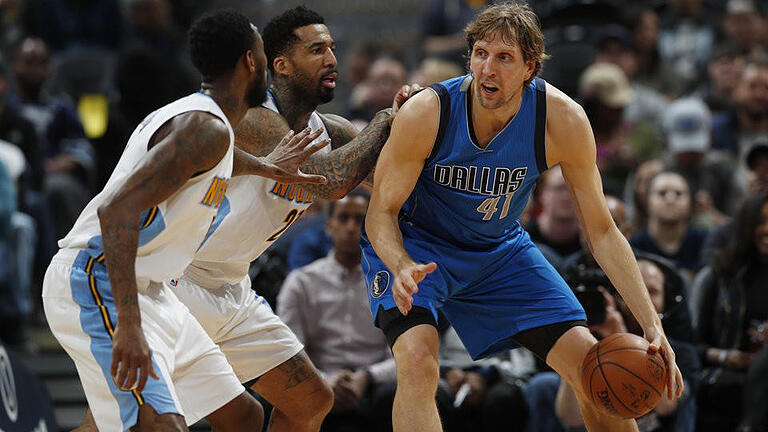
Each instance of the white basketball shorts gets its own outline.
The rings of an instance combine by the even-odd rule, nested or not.
[[[74,361],[99,431],[125,431],[136,424],[139,406],[148,403],[160,414],[173,413],[183,415],[187,424],[192,424],[226,404],[244,391],[222,353],[175,295],[161,284],[153,284],[138,294],[143,330],[147,342],[152,352],[153,368],[159,379],[149,378],[143,392],[118,390],[110,374],[113,335],[118,322],[112,291],[103,261],[96,251],[63,249],[54,257],[45,275],[43,290],[43,303],[47,320],[55,337]]]

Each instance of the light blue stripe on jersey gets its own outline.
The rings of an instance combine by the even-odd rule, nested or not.
[[[159,380],[149,379],[143,392],[138,396],[132,392],[119,390],[112,379],[110,372],[112,357],[112,335],[109,333],[117,327],[117,311],[104,264],[95,262],[100,253],[86,248],[79,253],[73,264],[70,275],[70,285],[73,299],[80,307],[79,317],[82,329],[91,339],[90,347],[92,355],[101,368],[106,382],[119,407],[123,430],[127,430],[136,424],[138,417],[138,410],[140,403],[148,403],[159,413],[180,413],[168,389],[168,385],[160,372],[155,360],[153,359],[154,370],[158,372]],[[100,244],[100,239],[91,239],[96,244]],[[91,275],[95,279],[91,287]],[[93,261],[89,268],[88,261]]]
[[[207,241],[212,234],[213,234],[223,221],[226,216],[230,213],[231,207],[228,199],[225,194],[221,204],[218,209],[215,217],[209,229],[200,245],[197,250],[198,252]]]
[[[145,245],[158,236],[166,227],[162,212],[158,207],[156,212],[147,226],[140,225],[139,230],[138,246],[140,247]],[[149,209],[142,212],[139,221],[146,221],[148,216],[151,216],[152,209]]]

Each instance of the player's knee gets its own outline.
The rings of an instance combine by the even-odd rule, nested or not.
[[[209,416],[207,418],[214,430],[223,432],[249,430],[260,431],[264,421],[264,413],[261,404],[247,392],[243,392],[237,397]]]
[[[320,385],[319,389],[310,396],[310,401],[308,405],[309,414],[311,418],[322,420],[332,409],[334,401],[334,394],[332,389],[324,379],[319,379]]]
[[[184,419],[181,415],[169,413],[165,414],[158,414],[150,404],[145,404],[140,407],[137,425],[130,429],[133,432],[146,432],[150,431],[155,432],[189,432]]]
[[[307,394],[300,400],[296,400],[290,406],[284,407],[277,407],[289,417],[298,423],[305,424],[317,424],[319,425],[332,408],[334,401],[334,396],[333,391],[326,381],[318,377],[316,386],[311,392]]]
[[[429,349],[418,341],[419,340],[404,340],[399,342],[395,350],[395,358],[397,365],[398,384],[403,385],[425,387],[436,387],[439,377],[439,365],[436,357]]]

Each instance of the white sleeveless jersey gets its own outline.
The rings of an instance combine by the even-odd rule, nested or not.
[[[146,117],[133,133],[115,169],[102,192],[92,199],[83,211],[66,237],[58,242],[60,248],[87,249],[95,250],[95,256],[102,252],[102,241],[97,208],[125,182],[148,152],[148,144],[157,130],[171,119],[183,113],[193,111],[204,111],[219,117],[227,126],[230,138],[229,147],[225,155],[215,167],[190,179],[181,188],[165,201],[149,209],[144,209],[138,221],[139,237],[135,269],[139,289],[145,288],[151,281],[160,282],[179,277],[205,242],[228,213],[225,195],[232,171],[234,134],[228,119],[212,98],[202,93],[195,93],[164,106]]]
[[[261,176],[248,175],[233,178],[229,186],[226,199],[230,206],[230,214],[197,254],[194,261],[186,271],[198,284],[212,289],[217,288],[226,283],[234,284],[240,282],[248,273],[250,262],[257,258],[287,230],[315,200],[316,196],[303,190],[300,186],[283,184]],[[325,127],[318,113],[312,112],[308,124],[312,131]],[[263,106],[279,113],[271,92]],[[315,142],[330,138],[325,129]],[[330,145],[324,148],[319,152],[330,152]]]

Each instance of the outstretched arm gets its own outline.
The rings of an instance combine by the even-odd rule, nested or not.
[[[652,350],[661,350],[666,361],[669,380],[667,384],[668,396],[672,398],[676,382],[678,398],[683,389],[682,377],[675,363],[674,353],[666,338],[659,318],[651,302],[633,253],[626,239],[617,228],[611,217],[605,202],[600,174],[596,164],[596,146],[589,122],[582,108],[553,87],[549,86],[547,100],[548,111],[547,136],[547,160],[550,165],[560,164],[582,226],[585,232],[591,252],[617,289],[644,330],[646,338],[651,342]]]
[[[377,254],[394,276],[393,295],[400,310],[405,316],[412,307],[413,296],[418,290],[417,284],[429,273],[436,269],[435,262],[424,265],[415,263],[404,248],[402,235],[398,223],[398,213],[413,189],[436,139],[439,120],[439,108],[437,95],[431,91],[426,91],[415,96],[403,106],[393,123],[391,134],[378,159],[375,174],[374,188],[366,218],[366,228],[368,236]]]
[[[377,159],[387,139],[394,114],[405,101],[422,88],[416,85],[402,87],[394,99],[392,110],[381,110],[362,131],[358,131],[349,121],[337,115],[323,113],[322,118],[331,140],[332,152],[312,155],[301,166],[302,172],[323,176],[327,179],[327,183],[302,185],[303,189],[326,199],[340,199],[365,179],[369,180]],[[243,151],[255,156],[265,156],[273,150],[276,143],[291,129],[281,115],[263,107],[257,107],[249,110],[246,116],[236,129],[236,145]]]
[[[140,212],[164,201],[183,186],[193,175],[214,168],[226,153],[229,146],[229,132],[221,120],[208,113],[193,112],[180,115],[171,120],[156,133],[152,147],[129,178],[98,208],[105,260],[117,310],[119,323],[113,337],[111,374],[119,389],[128,390],[134,388],[141,392],[149,375],[157,378],[153,371],[150,351],[141,329],[141,317],[138,302],[135,265],[138,242],[138,227]]]

